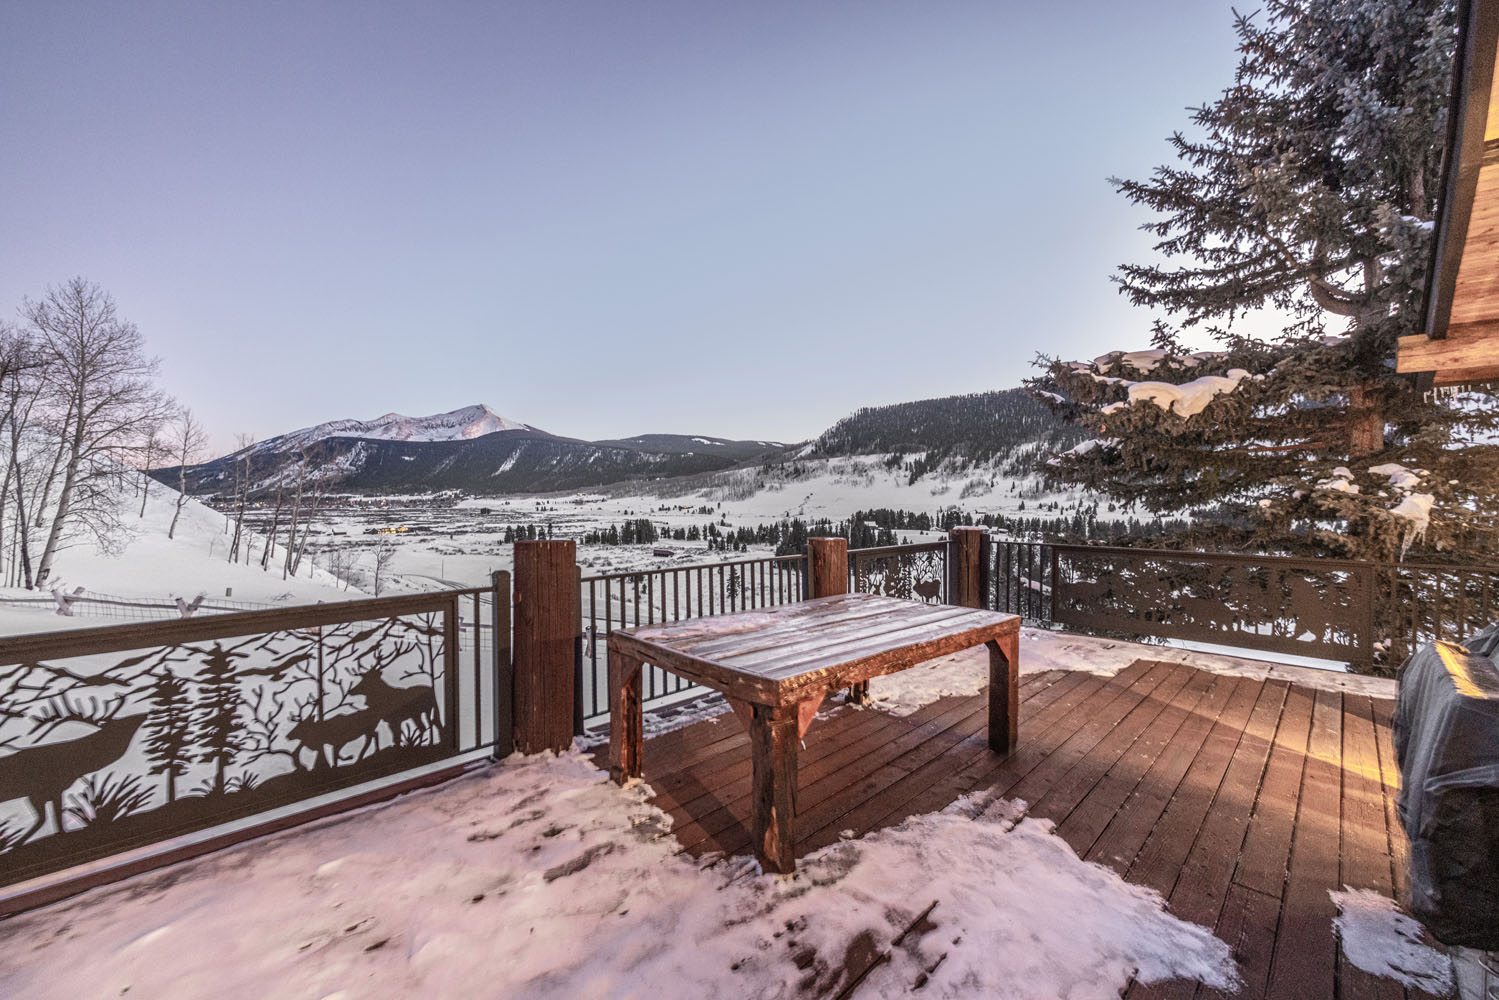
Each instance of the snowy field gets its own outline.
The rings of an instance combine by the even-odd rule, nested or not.
[[[910,485],[904,472],[884,468],[884,455],[858,458],[804,461],[807,475],[791,480],[763,476],[755,469],[688,480],[664,485],[659,492],[638,489],[530,496],[470,497],[447,509],[425,506],[427,498],[387,497],[382,506],[328,511],[314,532],[314,543],[328,548],[347,546],[366,552],[385,539],[398,547],[392,564],[400,587],[419,589],[445,585],[480,586],[494,570],[510,570],[510,546],[502,541],[506,526],[545,526],[555,537],[581,540],[589,532],[643,517],[665,531],[717,524],[724,531],[795,519],[844,521],[860,510],[883,508],[933,514],[954,504],[971,513],[1035,515],[1043,505],[1057,504],[1059,509],[1044,516],[1070,515],[1091,498],[1043,492],[1036,481],[977,471],[963,477],[929,476]],[[643,546],[579,545],[579,561],[587,575],[772,555],[769,546],[754,546],[742,553],[709,551],[705,542],[663,540]],[[900,541],[917,542],[945,537],[943,532],[899,531]]]

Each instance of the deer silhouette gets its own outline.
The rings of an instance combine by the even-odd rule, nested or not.
[[[123,757],[136,734],[147,718],[147,713],[117,717],[123,699],[104,715],[81,713],[64,698],[44,718],[39,719],[32,733],[47,732],[66,722],[81,722],[95,727],[96,731],[82,737],[26,747],[0,758],[0,803],[24,798],[36,814],[35,822],[25,831],[18,843],[29,839],[46,823],[49,804],[58,834],[63,831],[61,799],[67,789],[84,776],[99,770]]]
[[[369,708],[353,712],[330,716],[320,721],[312,717],[297,720],[287,735],[300,744],[297,753],[304,749],[313,750],[316,756],[315,771],[325,761],[324,752],[328,754],[326,760],[330,767],[339,766],[341,749],[356,740],[362,741],[354,759],[355,763],[363,758],[372,739],[378,740],[377,733],[381,717]]]
[[[363,673],[358,681],[350,690],[350,694],[363,697],[368,710],[376,713],[390,730],[393,745],[399,745],[403,725],[409,720],[415,724],[419,735],[436,730],[438,725],[437,706],[432,686],[416,685],[408,687],[395,687],[385,681],[378,667]]]
[[[940,592],[940,581],[936,579],[917,582],[913,587],[914,592],[925,601],[929,602],[935,600],[938,596]]]

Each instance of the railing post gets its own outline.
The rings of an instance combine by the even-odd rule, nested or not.
[[[816,537],[808,539],[808,563],[810,583],[810,599],[838,595],[848,593],[848,555],[847,540],[840,537]]]
[[[522,753],[566,750],[573,742],[575,689],[575,651],[581,614],[575,542],[571,540],[514,542],[514,596],[515,618],[514,661],[514,747]]]
[[[829,597],[848,593],[849,569],[847,540],[840,537],[809,537],[807,565],[810,583],[810,598]],[[868,681],[851,686],[849,690],[849,701],[861,704],[868,700]]]
[[[984,606],[989,538],[987,530],[981,527],[963,526],[950,530],[949,541],[950,604],[979,609]]]
[[[492,575],[492,582],[493,678],[494,744],[493,759],[500,760],[514,751],[514,680],[511,643],[511,625],[512,603],[509,572],[495,571]]]

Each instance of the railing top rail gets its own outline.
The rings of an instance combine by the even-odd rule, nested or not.
[[[1355,560],[1314,557],[1295,557],[1143,548],[1123,546],[1098,546],[1085,544],[1032,542],[997,539],[998,543],[1010,545],[1044,545],[1060,552],[1080,552],[1141,558],[1175,558],[1188,561],[1259,565],[1280,565],[1300,568],[1347,569],[1370,567],[1382,570],[1410,570],[1426,572],[1440,571],[1458,573],[1499,573],[1499,567],[1476,564],[1443,564]]]
[[[943,550],[948,545],[946,541],[927,542],[899,545],[868,547],[848,550],[849,559],[878,557],[887,555],[906,554]]]
[[[731,561],[662,566],[622,572],[581,577],[581,582],[586,583],[636,578],[649,575],[703,569],[730,568],[756,564],[806,561],[806,555],[793,554],[791,555],[773,556]]]
[[[441,591],[421,594],[331,602],[259,611],[228,612],[200,618],[145,622],[28,634],[0,639],[0,664],[12,664],[44,657],[70,657],[212,640],[257,633],[276,632],[450,609],[462,591]]]
[[[1426,572],[1474,573],[1499,575],[1499,565],[1461,564],[1443,564],[1396,562],[1381,562],[1375,564],[1377,568],[1389,570],[1410,570]]]
[[[1232,553],[1215,553],[1195,551],[1056,543],[1012,543],[1006,544],[1046,544],[1055,551],[1118,556],[1136,559],[1175,559],[1180,561],[1262,566],[1271,565],[1297,568],[1338,569],[1359,569],[1379,565],[1369,562],[1343,559],[1291,557]]]
[[[453,588],[432,592],[447,596],[456,596],[491,595],[495,592],[492,587],[469,587],[465,588]]]

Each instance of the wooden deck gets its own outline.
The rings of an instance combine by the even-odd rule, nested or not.
[[[905,717],[842,707],[812,726],[800,758],[796,856],[833,843],[846,829],[860,835],[945,806],[962,794],[989,789],[1030,804],[1030,815],[1049,818],[1080,856],[1112,867],[1130,881],[1157,889],[1179,917],[1211,927],[1233,947],[1245,984],[1238,997],[1403,999],[1408,993],[1391,980],[1368,976],[1345,961],[1331,926],[1336,910],[1327,892],[1347,886],[1397,895],[1403,886],[1405,841],[1394,812],[1397,775],[1390,738],[1391,701],[1269,680],[1212,673],[1181,664],[1139,660],[1112,679],[1062,670],[1022,677],[1019,748],[1002,758],[986,747],[987,695],[943,699]],[[644,776],[656,791],[655,804],[670,813],[685,852],[747,854],[751,763],[743,728],[727,716],[654,737],[645,745]],[[1131,986],[1128,997],[1217,996],[1189,982]]]

